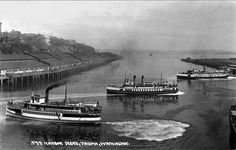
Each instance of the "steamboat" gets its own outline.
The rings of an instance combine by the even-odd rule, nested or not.
[[[177,73],[177,79],[207,79],[222,78],[227,78],[229,76],[229,72],[227,72],[223,70],[207,71],[206,72],[206,67],[204,66],[203,70],[199,70],[195,69],[189,70],[187,72]]]
[[[133,81],[129,81],[131,80],[125,78],[124,82],[120,86],[112,85],[108,85],[107,88],[107,94],[115,94],[134,95],[140,95],[161,94],[175,94],[180,91],[179,90],[176,83],[172,82],[164,81],[160,80],[162,81],[147,82],[144,82],[144,76],[141,77],[141,81],[140,83],[136,83],[136,77],[134,74],[133,79]]]
[[[236,136],[236,104],[234,105],[232,105],[230,109],[229,117],[230,129],[232,135]]]
[[[32,95],[29,100],[27,100],[23,102],[17,102],[11,101],[7,103],[6,108],[6,115],[12,117],[30,120],[43,121],[62,123],[96,123],[100,121],[101,121],[101,114],[102,108],[99,104],[99,101],[95,104],[87,104],[79,103],[75,104],[69,103],[67,99],[66,92],[65,93],[65,97],[64,101],[58,102],[49,102],[49,90],[51,90],[56,85],[52,85],[47,88],[45,92],[45,97],[40,97],[40,95],[38,95],[32,94]]]

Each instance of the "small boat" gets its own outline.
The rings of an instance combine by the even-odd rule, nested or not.
[[[222,78],[227,78],[229,76],[229,72],[223,70],[207,71],[206,70],[205,65],[203,70],[199,70],[195,69],[189,70],[187,72],[177,73],[177,79],[207,79]]]
[[[144,82],[144,76],[142,76],[141,81],[140,83],[136,83],[136,77],[134,74],[133,79],[133,81],[129,81],[131,80],[125,78],[125,79],[122,85],[118,86],[114,85],[108,85],[107,88],[107,94],[116,94],[135,95],[141,95],[158,94],[173,94],[178,92],[179,90],[176,83],[172,82],[164,81],[160,80],[162,81],[146,82]]]
[[[15,102],[13,101],[7,102],[6,109],[6,115],[12,117],[30,120],[45,121],[51,122],[68,123],[96,123],[100,121],[101,121],[101,114],[102,108],[99,104],[99,101],[95,104],[88,104],[78,103],[76,104],[68,103],[67,98],[65,93],[65,97],[64,101],[58,102],[49,102],[49,90],[53,89],[54,84],[46,89],[45,96],[46,97],[40,97],[40,95],[38,95],[32,94],[32,95],[29,100],[27,100],[23,102]]]
[[[234,105],[232,105],[230,109],[229,118],[230,128],[231,134],[236,135],[236,104]]]

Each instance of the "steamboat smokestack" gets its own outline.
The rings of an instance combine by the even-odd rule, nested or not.
[[[61,83],[56,83],[49,86],[45,91],[45,103],[48,103],[49,99],[49,91],[53,89],[54,88],[59,87],[61,85],[66,84],[63,82]]]
[[[2,33],[2,23],[0,21],[0,37]]]
[[[141,80],[141,84],[145,83],[144,82],[144,76],[142,74]]]
[[[0,21],[0,42],[2,42],[2,23]]]
[[[203,66],[203,70],[205,73],[206,69],[206,65]]]
[[[136,76],[135,74],[133,77],[133,86],[135,86],[136,82],[135,84]]]
[[[45,103],[48,103],[49,99],[48,100],[49,94],[49,90],[46,90],[45,93]]]

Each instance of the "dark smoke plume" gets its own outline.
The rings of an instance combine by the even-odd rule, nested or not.
[[[66,82],[65,81],[61,82],[55,83],[46,88],[45,93],[45,103],[48,103],[49,99],[48,100],[49,95],[49,91],[53,89],[54,88],[58,87],[62,85],[65,85]]]

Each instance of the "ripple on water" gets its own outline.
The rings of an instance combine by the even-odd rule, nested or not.
[[[189,127],[189,125],[187,124],[175,121],[165,120],[132,120],[134,121],[116,122],[107,122],[107,124],[110,124],[115,131],[117,131],[119,136],[124,136],[137,139],[138,140],[157,141],[161,141],[176,138],[182,136],[186,130],[185,128]]]

